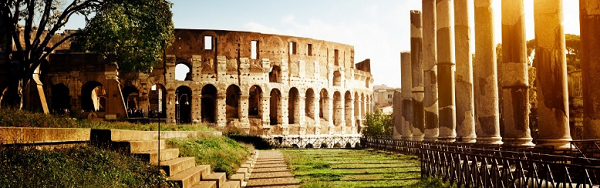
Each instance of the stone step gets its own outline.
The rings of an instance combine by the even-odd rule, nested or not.
[[[171,176],[187,169],[195,166],[195,158],[193,157],[181,157],[161,162],[160,168],[164,170],[166,172],[167,176]]]
[[[156,140],[152,140],[148,141],[119,141],[111,142],[111,147],[115,149],[115,150],[119,150],[124,151],[130,153],[136,153],[154,150],[158,150],[158,141]],[[160,148],[163,149],[165,148],[165,140],[161,140],[160,144]]]
[[[158,150],[153,150],[149,151],[142,152],[136,153],[134,153],[134,155],[141,158],[146,161],[148,161],[153,165],[157,165],[158,163]],[[165,161],[173,159],[178,157],[179,155],[179,149],[177,148],[170,148],[166,149],[161,149],[160,152],[160,161]]]
[[[217,188],[216,183],[216,181],[201,181],[196,184],[191,187],[193,188]]]
[[[204,174],[208,174],[210,171],[210,166],[208,165],[198,165],[200,166],[196,166],[189,168],[174,175],[169,177],[168,180],[177,184],[181,187],[183,188],[187,188],[191,187],[199,182]]]
[[[224,183],[220,188],[241,188],[241,182],[237,181],[228,181]]]
[[[218,173],[206,174],[202,176],[202,180],[205,181],[216,181],[217,185],[219,188],[225,183],[226,179],[226,173],[222,173],[220,172]]]
[[[243,174],[236,174],[232,175],[229,179],[229,181],[239,181],[240,186],[242,186],[242,181],[243,183],[245,179],[245,175]]]

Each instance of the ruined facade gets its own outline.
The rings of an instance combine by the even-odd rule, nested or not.
[[[50,109],[55,112],[68,112],[73,116],[81,118],[126,119],[147,117],[164,119],[168,123],[205,123],[227,130],[237,129],[247,133],[272,137],[285,137],[295,136],[317,140],[309,146],[356,145],[366,112],[372,109],[372,79],[369,60],[354,64],[354,48],[349,45],[307,38],[246,32],[214,30],[176,29],[173,44],[166,49],[164,61],[153,68],[150,74],[137,73],[119,74],[117,64],[111,59],[92,54],[68,52],[67,48],[59,50],[49,58],[48,66],[42,67],[42,80]],[[317,143],[320,137],[339,137],[346,142]],[[288,143],[304,147],[309,144],[305,140],[289,139]]]

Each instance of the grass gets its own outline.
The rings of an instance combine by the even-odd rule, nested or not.
[[[294,174],[301,182],[301,187],[309,188],[326,187],[429,187],[449,187],[438,179],[427,179],[421,182],[419,161],[415,156],[390,154],[385,154],[371,151],[363,150],[331,149],[304,149],[300,150],[282,150],[286,161],[292,170]]]
[[[193,138],[179,139],[168,139],[167,142],[168,147],[173,148],[180,148],[180,156],[192,157],[196,157],[196,164],[211,165],[212,170],[216,172],[227,172],[228,177],[235,173],[239,166],[246,161],[254,149],[252,145],[241,144],[230,138],[223,136],[217,136],[205,135],[207,136]]]
[[[89,120],[58,116],[47,114],[30,112],[25,110],[20,110],[5,108],[0,108],[0,125],[6,127],[34,127],[57,128],[82,128],[105,129],[122,129],[135,130],[154,131],[158,130],[158,123],[140,124],[125,122],[115,122],[97,121]],[[213,131],[215,130],[204,125],[185,125],[165,124],[161,124],[161,131]]]
[[[158,168],[147,164],[135,157],[91,146],[80,146],[72,148],[49,150],[29,149],[21,147],[6,147],[0,148],[0,160],[3,165],[0,169],[0,187],[173,187],[167,182],[166,177],[158,173]]]

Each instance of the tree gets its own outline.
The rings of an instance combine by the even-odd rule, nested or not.
[[[5,0],[0,2],[0,28],[4,28],[0,34],[7,39],[5,58],[10,63],[6,63],[7,70],[11,70],[7,76],[8,84],[2,92],[11,99],[8,103],[22,109],[26,102],[24,89],[27,88],[36,70],[58,46],[71,39],[86,40],[94,46],[84,49],[105,54],[111,53],[121,53],[116,56],[126,57],[149,56],[139,65],[131,65],[131,70],[150,70],[150,64],[156,60],[161,51],[156,49],[166,46],[172,36],[172,14],[170,10],[171,3],[164,0],[75,0],[68,2],[60,0]],[[70,33],[54,44],[50,42],[54,35],[65,26],[73,15],[81,15],[87,17],[86,29],[78,32]],[[149,32],[141,31],[145,29],[153,29],[158,32],[163,32],[156,36],[148,36]],[[132,59],[126,63],[135,64]],[[127,36],[129,40],[122,40]],[[115,47],[115,40],[119,45]],[[125,47],[129,50],[121,50]]]
[[[391,138],[393,135],[393,120],[391,116],[383,114],[380,109],[376,109],[374,113],[367,113],[366,118],[366,127],[363,131],[363,136],[369,137],[384,138]]]

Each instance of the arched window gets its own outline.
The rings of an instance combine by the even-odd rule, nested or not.
[[[216,108],[217,94],[217,90],[215,86],[208,84],[203,87],[201,95],[202,95],[201,102],[201,116],[203,121],[211,123],[216,123]]]
[[[241,92],[238,86],[234,85],[230,85],[227,89],[226,94],[226,118],[239,118],[239,103]]]
[[[262,91],[260,87],[256,85],[255,85],[250,88],[249,93],[249,104],[248,113],[249,117],[261,117],[262,115],[262,105],[261,107],[262,101]]]
[[[192,71],[190,66],[184,63],[178,63],[175,67],[175,80],[182,81],[188,81],[192,80]]]
[[[300,116],[299,110],[298,105],[299,107],[299,92],[297,88],[293,87],[292,87],[289,92],[288,109],[288,123],[291,124],[297,124]]]
[[[276,125],[279,123],[279,119],[278,117],[280,112],[279,108],[281,105],[280,103],[281,93],[280,91],[276,89],[272,89],[270,95],[270,124],[272,125]]]
[[[270,71],[269,74],[269,82],[274,83],[281,83],[281,69],[280,67],[275,65],[276,66],[272,66]]]
[[[106,96],[106,92],[103,86],[103,85],[98,82],[94,81],[90,81],[82,86],[81,98],[81,102],[82,110],[86,112],[102,112],[105,110]]]
[[[176,89],[176,104],[176,119],[178,123],[187,124],[191,123],[191,117],[192,95],[192,91],[189,87],[185,86],[181,86]]]

